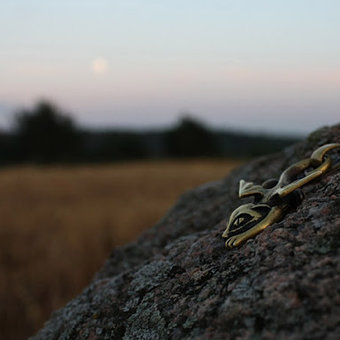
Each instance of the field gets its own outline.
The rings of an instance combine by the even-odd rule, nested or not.
[[[205,182],[223,177],[240,162],[196,160],[194,161],[175,161],[132,163],[97,166],[67,167],[35,167],[9,168],[0,170],[0,339],[21,339],[33,334],[49,316],[51,312],[79,293],[87,285],[94,273],[98,270],[114,247],[134,239],[144,230],[155,224],[160,217],[168,210],[182,192]]]

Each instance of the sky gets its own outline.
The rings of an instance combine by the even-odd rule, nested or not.
[[[40,99],[51,100],[64,110],[71,113],[80,125],[96,127],[129,127],[140,128],[165,126],[176,122],[181,114],[190,113],[213,127],[241,129],[289,134],[306,134],[321,126],[340,122],[340,0],[161,0],[1,0],[0,5],[0,127],[8,127],[16,109],[32,106]]]

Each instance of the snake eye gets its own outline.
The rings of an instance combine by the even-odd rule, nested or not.
[[[245,222],[250,219],[250,218],[251,217],[246,214],[241,214],[240,216],[236,217],[236,218],[233,223],[234,226],[239,226],[243,224]]]
[[[244,217],[239,217],[235,220],[234,225],[238,225],[237,226],[242,223],[245,219]]]

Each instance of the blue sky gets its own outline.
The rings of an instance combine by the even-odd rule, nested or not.
[[[251,0],[181,0],[164,1],[154,0],[61,0],[57,1],[37,0],[4,0],[0,4],[0,122],[4,126],[9,122],[14,108],[33,105],[39,98],[51,99],[64,109],[72,113],[80,124],[96,126],[130,126],[139,127],[167,125],[175,121],[182,112],[189,112],[214,126],[289,133],[307,133],[321,125],[333,124],[340,121],[340,0],[255,1]]]

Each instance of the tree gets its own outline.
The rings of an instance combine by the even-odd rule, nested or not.
[[[180,121],[179,124],[169,131],[166,136],[166,142],[168,153],[174,157],[201,157],[199,156],[210,157],[216,155],[216,147],[213,133],[200,122],[188,116],[184,116]]]
[[[14,124],[14,128],[17,139],[17,154],[19,159],[23,161],[30,161],[42,163],[47,163],[65,161],[70,161],[74,160],[79,142],[79,134],[72,119],[61,111],[54,105],[46,101],[41,101],[31,110],[24,109],[20,111],[15,115]]]

